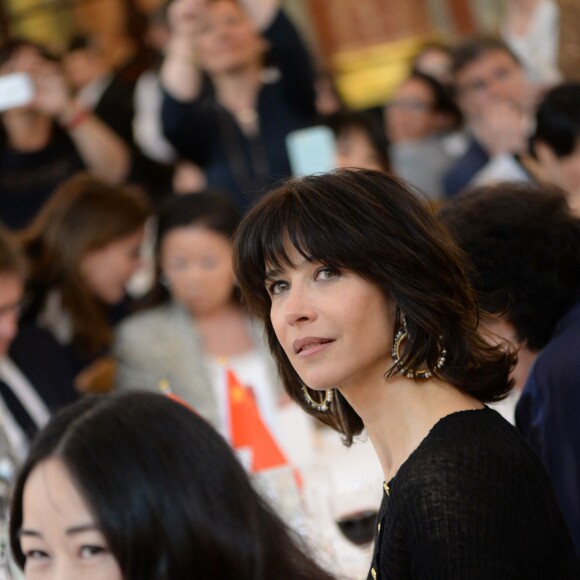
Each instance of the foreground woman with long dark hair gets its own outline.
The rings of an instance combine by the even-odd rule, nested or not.
[[[54,578],[61,580],[220,580],[224,579],[257,580],[284,578],[291,580],[332,580],[302,549],[298,540],[285,526],[253,488],[247,475],[223,438],[203,419],[182,405],[160,394],[133,392],[88,396],[56,415],[35,441],[15,485],[10,520],[10,537],[13,554],[27,579]]]

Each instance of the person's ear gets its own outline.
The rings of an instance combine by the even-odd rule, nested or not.
[[[537,159],[542,165],[551,166],[553,165],[556,159],[556,156],[552,149],[543,141],[536,139],[533,142],[533,149]]]
[[[558,157],[550,146],[543,141],[536,139],[533,142],[533,151],[538,162],[541,175],[544,179],[554,184],[559,184],[560,182]]]

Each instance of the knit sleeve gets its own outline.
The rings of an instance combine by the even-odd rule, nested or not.
[[[402,498],[403,524],[413,578],[434,580],[453,579],[494,580],[549,577],[542,573],[557,573],[557,569],[562,563],[562,554],[558,554],[559,547],[570,545],[561,516],[556,506],[547,478],[538,471],[538,464],[525,453],[509,453],[496,449],[493,443],[475,449],[457,442],[443,441],[438,447],[438,451],[418,458],[422,468],[410,473]],[[571,577],[562,569],[559,578]]]

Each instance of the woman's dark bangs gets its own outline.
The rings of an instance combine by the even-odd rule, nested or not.
[[[265,264],[278,269],[291,268],[295,266],[288,254],[286,243],[289,240],[293,247],[309,262],[318,261],[326,264],[331,260],[333,244],[329,238],[327,228],[322,227],[315,214],[302,204],[300,199],[289,195],[284,198],[284,202],[277,212],[269,215],[260,228],[261,234],[261,244]]]

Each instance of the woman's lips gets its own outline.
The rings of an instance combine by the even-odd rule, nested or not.
[[[295,354],[301,357],[305,357],[313,355],[325,349],[329,344],[333,342],[333,339],[317,337],[306,337],[306,338],[295,340],[292,344]]]

